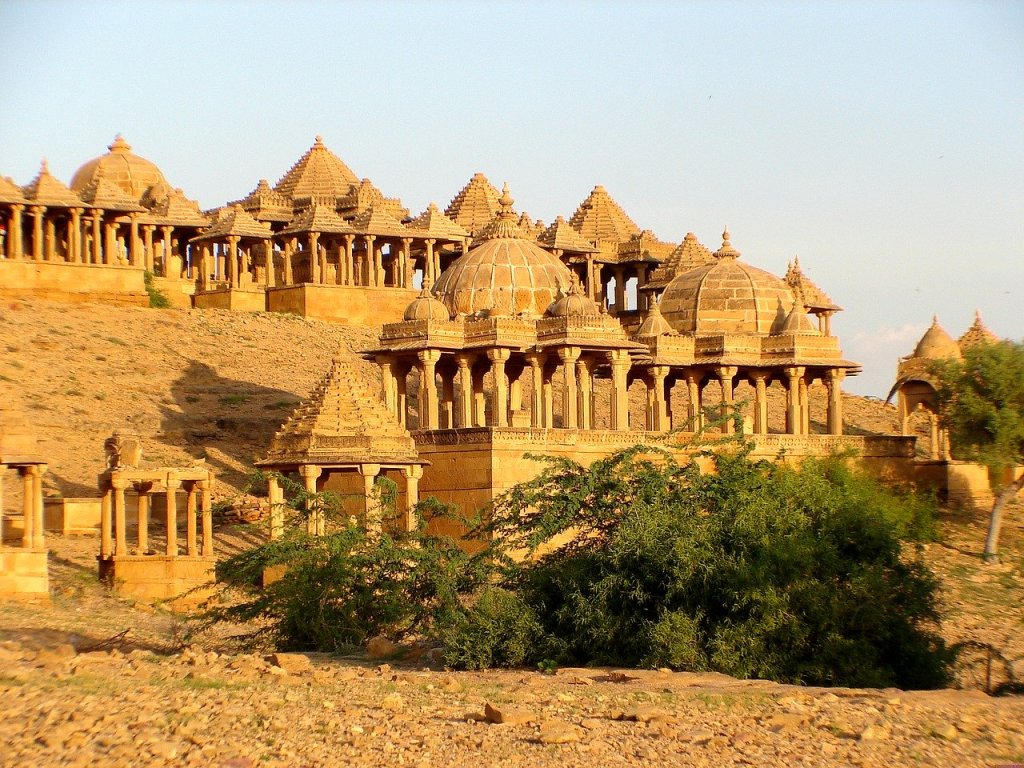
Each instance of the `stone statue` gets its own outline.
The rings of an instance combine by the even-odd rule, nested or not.
[[[115,431],[113,435],[105,441],[104,445],[107,461],[107,470],[123,468],[138,468],[142,458],[142,443],[138,434]]]

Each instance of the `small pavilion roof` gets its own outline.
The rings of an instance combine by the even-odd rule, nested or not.
[[[198,203],[194,200],[187,198],[180,188],[171,188],[166,191],[166,194],[152,200],[150,210],[155,223],[187,227],[205,227],[210,225],[211,218],[201,212]]]
[[[800,266],[798,257],[794,259],[788,267],[784,281],[789,285],[805,306],[812,310],[840,311],[842,308],[835,304],[829,296],[804,274]]]
[[[554,222],[539,235],[538,242],[542,245],[552,249],[557,249],[571,253],[592,253],[598,251],[595,247],[578,233],[562,216],[558,216]]]
[[[623,242],[641,231],[639,227],[601,185],[597,185],[577,209],[569,220],[569,224],[585,238],[593,243],[600,241],[611,242]]]
[[[85,202],[69,188],[50,174],[45,158],[41,164],[40,170],[35,179],[22,189],[23,196],[32,204],[54,207],[81,208],[88,207]]]
[[[229,208],[222,210],[218,219],[205,231],[191,241],[201,241],[216,240],[232,236],[262,239],[267,239],[271,237],[272,232],[269,224],[257,221],[237,203]]]
[[[355,234],[355,229],[335,212],[331,206],[323,205],[315,201],[298,215],[282,230],[278,234],[282,235],[315,232],[320,233],[343,234]]]
[[[431,202],[426,210],[406,225],[409,230],[415,231],[417,235],[428,238],[460,240],[468,236],[468,232],[461,226],[443,213],[435,203]]]
[[[997,336],[985,326],[982,320],[980,309],[975,311],[975,319],[972,325],[957,341],[958,345],[962,351],[978,344],[987,343],[994,343],[999,340]]]
[[[345,466],[369,463],[402,464],[422,464],[410,433],[399,424],[380,399],[379,394],[354,368],[354,364],[336,357],[329,372],[314,390],[309,398],[298,407],[273,438],[266,457],[256,465],[268,467],[284,467],[308,464],[326,466]]]
[[[693,232],[688,232],[681,243],[671,252],[664,262],[654,270],[646,287],[658,288],[668,284],[676,276],[691,270],[714,262],[713,253],[699,241]]]
[[[483,173],[477,172],[466,185],[453,199],[445,210],[445,214],[472,235],[492,221],[499,211],[499,192],[488,180]]]
[[[358,176],[337,156],[324,145],[322,137],[317,135],[313,146],[299,159],[274,187],[274,191],[293,199],[305,199],[317,196],[342,196],[349,193],[350,189],[360,183]]]
[[[135,201],[118,185],[98,173],[93,177],[88,186],[84,188],[80,194],[81,201],[88,203],[90,207],[108,210],[135,212],[140,212],[147,210]]]
[[[361,234],[395,237],[408,237],[409,233],[407,229],[399,220],[383,209],[377,206],[372,206],[353,218],[351,223],[353,230]]]
[[[21,188],[10,178],[0,176],[0,203],[17,204],[27,204],[29,201],[23,196]]]

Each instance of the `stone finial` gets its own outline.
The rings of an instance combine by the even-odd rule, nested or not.
[[[318,133],[315,137],[315,141],[314,146],[321,148],[324,147],[323,137]]]
[[[118,133],[111,145],[107,145],[110,152],[129,152],[131,149],[131,145],[126,142],[121,133]]]
[[[514,205],[514,200],[511,196],[507,180],[503,185],[502,194],[498,202],[505,209],[509,209]]]
[[[731,244],[730,239],[730,234],[727,227],[723,230],[723,240],[722,245],[719,250],[714,253],[715,257],[721,259],[735,259],[740,256],[740,252],[735,249]]]

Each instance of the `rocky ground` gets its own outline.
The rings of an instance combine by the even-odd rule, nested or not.
[[[464,673],[431,668],[429,655],[410,662],[359,657],[271,655],[272,650],[238,645],[230,628],[194,636],[184,616],[111,596],[96,580],[96,539],[50,536],[51,605],[0,604],[0,766],[170,766],[499,765],[531,766],[624,765],[991,766],[1024,763],[1024,698],[985,694],[1001,683],[1024,678],[1024,502],[1018,501],[1007,517],[1000,565],[981,565],[985,513],[946,511],[939,540],[922,553],[941,581],[946,641],[965,644],[956,690],[921,692],[805,688],[712,675],[611,669],[561,669],[553,676],[529,670]],[[219,472],[219,500],[238,498],[251,461],[296,402],[308,393],[335,353],[351,355],[372,342],[374,333],[279,316],[52,305],[14,301],[0,307],[0,382],[26,405],[51,465],[49,491],[90,496],[103,462],[102,441],[115,427],[131,426],[142,434],[150,460],[184,464],[202,452]],[[860,431],[891,431],[895,412],[875,402],[847,397],[847,416]],[[217,530],[217,553],[228,554],[261,541],[261,531],[222,523]]]

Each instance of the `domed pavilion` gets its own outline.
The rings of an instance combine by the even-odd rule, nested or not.
[[[52,175],[44,160],[36,177],[21,189],[6,179],[0,180],[0,261],[6,264],[0,275],[0,292],[56,298],[66,294],[87,294],[95,298],[132,303],[148,303],[142,275],[145,270],[162,279],[181,281],[195,278],[189,241],[211,221],[180,189],[172,188],[156,164],[133,153],[130,146],[119,134],[108,148],[108,152],[81,165],[68,187]],[[190,285],[174,285],[169,298],[188,306]]]
[[[661,297],[632,338],[646,345],[648,353],[637,361],[639,369],[644,369],[653,392],[653,424],[667,426],[671,391],[676,381],[685,381],[687,389],[689,430],[701,425],[704,388],[713,381],[718,383],[723,409],[733,405],[736,386],[745,381],[754,388],[753,433],[768,433],[768,388],[778,382],[786,390],[786,432],[795,435],[810,434],[810,386],[817,380],[825,383],[828,394],[826,427],[829,434],[842,434],[841,382],[845,375],[859,373],[859,365],[843,359],[838,339],[815,325],[807,315],[808,307],[785,280],[741,261],[726,230],[722,245],[709,261],[682,272],[666,283]]]
[[[593,378],[599,374],[613,377],[612,429],[627,429],[625,370],[629,367],[630,351],[642,349],[628,340],[620,324],[582,293],[574,273],[521,229],[507,186],[499,200],[499,215],[478,231],[472,248],[448,267],[432,287],[423,291],[408,307],[402,322],[384,325],[378,349],[370,353],[382,370],[385,401],[401,423],[423,430],[487,427],[587,428],[593,425]],[[415,414],[411,408],[406,382],[411,371],[416,371]],[[563,382],[560,408],[552,400],[552,380],[557,374]],[[529,393],[529,406],[525,406],[524,391]]]
[[[910,354],[899,359],[897,370],[897,378],[887,397],[887,402],[896,396],[902,435],[912,435],[911,419],[917,413],[927,414],[930,436],[930,457],[934,460],[946,460],[950,459],[948,435],[939,420],[937,393],[937,382],[931,368],[934,363],[951,360],[962,360],[964,351],[974,345],[998,341],[998,337],[989,330],[982,321],[980,311],[976,311],[974,323],[958,340],[954,339],[939,322],[938,316],[934,316],[931,324]]]

